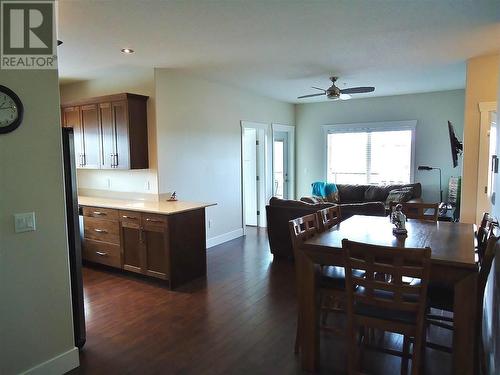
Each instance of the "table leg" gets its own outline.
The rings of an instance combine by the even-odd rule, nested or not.
[[[454,309],[453,353],[453,374],[460,375],[458,374],[469,375],[475,373],[475,353],[476,333],[477,275],[476,273],[466,277],[455,284]]]
[[[303,370],[314,372],[319,366],[319,321],[317,312],[316,293],[316,286],[315,267],[313,262],[301,252],[300,259],[300,271],[301,285],[298,287],[301,288],[300,294],[301,298],[300,303],[300,343],[301,361]]]

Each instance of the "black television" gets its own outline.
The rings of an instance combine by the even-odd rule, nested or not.
[[[454,128],[450,121],[448,121],[448,127],[451,150],[453,167],[453,168],[457,167],[458,163],[458,157],[463,151],[463,144],[457,138],[455,134]]]

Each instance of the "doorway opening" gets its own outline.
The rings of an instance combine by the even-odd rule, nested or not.
[[[286,125],[274,124],[272,125],[273,133],[273,177],[272,196],[282,199],[295,199],[294,189],[294,127]]]
[[[266,175],[269,173],[268,162],[268,141],[269,125],[260,123],[241,121],[242,133],[242,184],[243,224],[244,234],[247,226],[262,227],[266,227],[265,207],[269,198],[269,193],[268,185],[271,179]]]

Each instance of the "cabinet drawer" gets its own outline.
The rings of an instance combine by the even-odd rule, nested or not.
[[[82,255],[83,259],[93,262],[102,264],[107,265],[112,267],[121,268],[121,257],[120,246],[118,245],[88,239],[84,239],[83,248],[83,253]]]
[[[142,216],[142,221],[143,225],[166,225],[168,220],[167,221],[167,217],[168,216],[149,213],[143,213]]]
[[[83,215],[87,217],[92,217],[105,219],[110,220],[118,220],[118,210],[105,208],[91,207],[84,206],[82,212],[83,210]]]
[[[90,239],[107,242],[119,245],[120,244],[119,229],[119,223],[116,221],[105,220],[103,219],[91,217],[84,217],[84,236],[86,239]]]
[[[128,211],[120,210],[119,213],[119,218],[120,222],[131,223],[135,223],[139,225],[141,224],[141,214],[140,212],[132,211]]]

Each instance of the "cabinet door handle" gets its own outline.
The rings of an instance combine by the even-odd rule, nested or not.
[[[146,219],[147,222],[156,223],[164,223],[162,222],[164,221],[155,219],[147,218]]]
[[[139,242],[142,243],[144,242],[143,233],[143,229],[141,226],[139,229]]]
[[[122,218],[127,219],[135,220],[139,219],[137,217],[133,217],[125,215],[123,215]]]
[[[102,252],[96,251],[96,254],[100,256],[105,256],[108,254],[106,252]]]
[[[93,214],[96,215],[100,216],[104,216],[107,214],[99,211],[94,211]]]
[[[95,232],[100,233],[108,233],[108,231],[103,229],[99,229],[98,228],[94,229]]]

